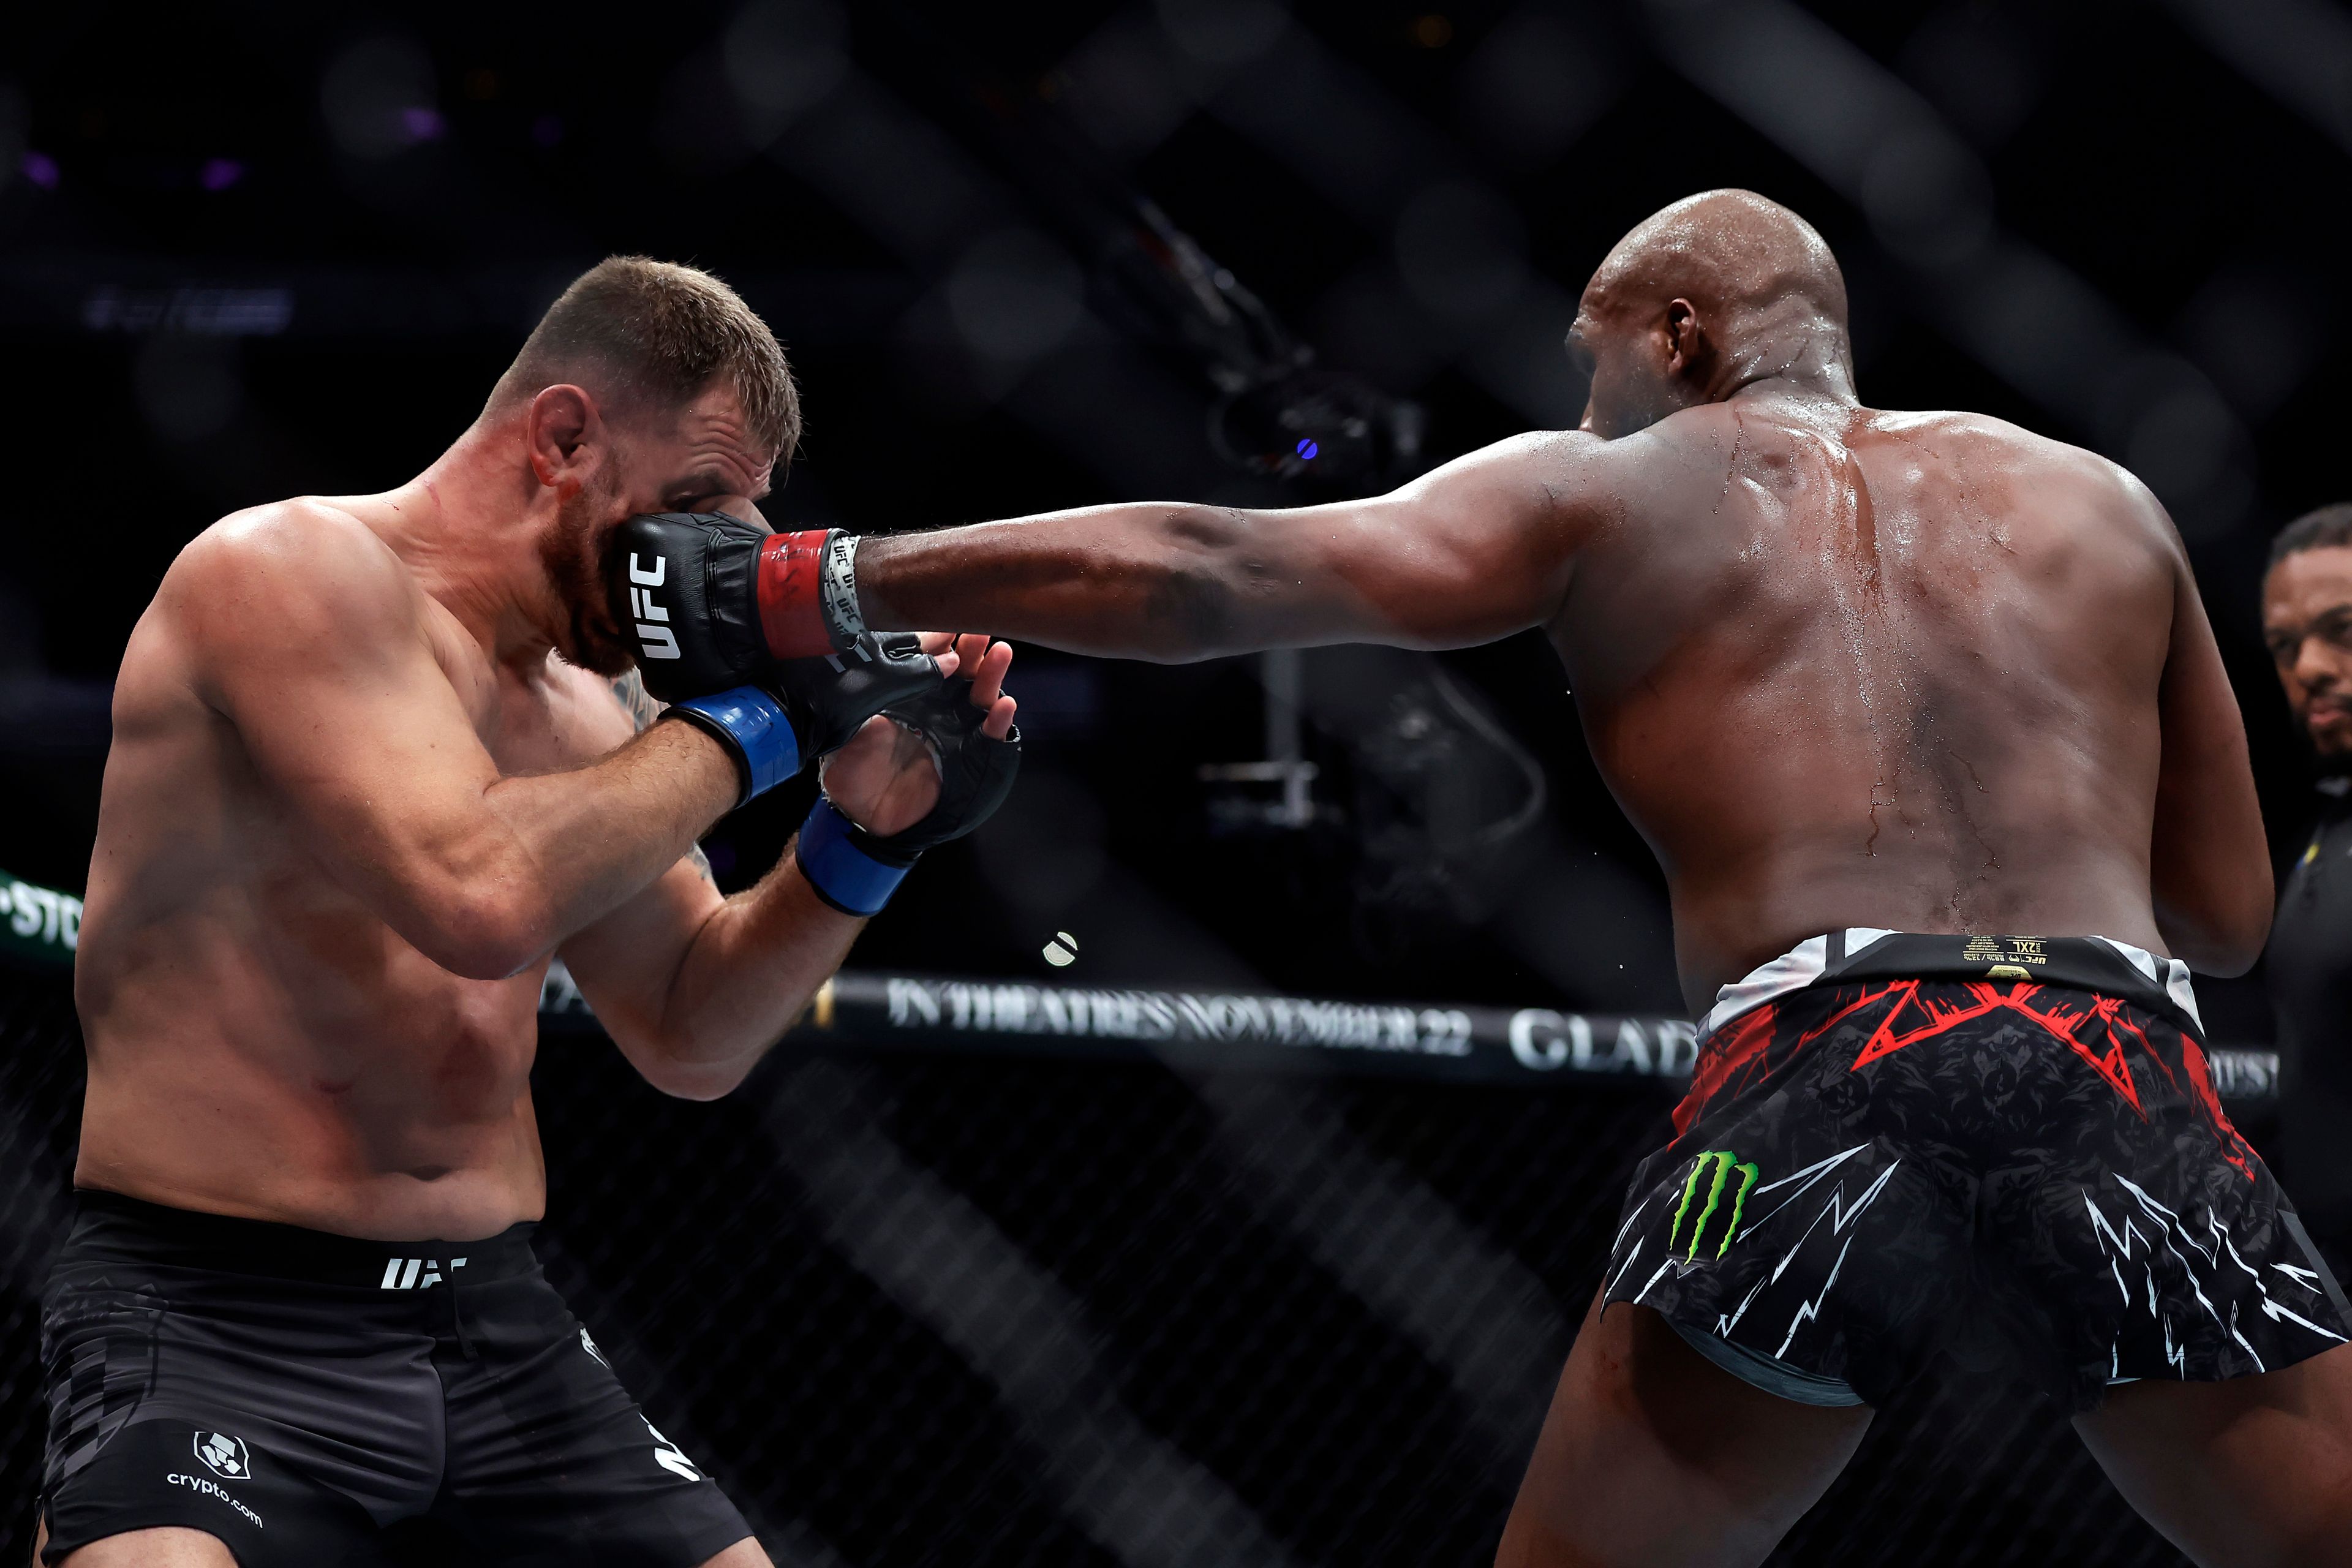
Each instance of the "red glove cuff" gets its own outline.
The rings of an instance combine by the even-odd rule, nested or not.
[[[762,631],[770,654],[778,659],[830,656],[838,652],[823,610],[822,570],[827,530],[772,533],[761,545],[756,577],[756,599]]]

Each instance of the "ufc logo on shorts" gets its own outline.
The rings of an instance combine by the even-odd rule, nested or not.
[[[383,1289],[422,1289],[445,1282],[444,1266],[439,1259],[407,1258],[394,1258],[387,1260],[381,1282]],[[460,1257],[449,1260],[446,1268],[450,1275],[466,1265],[467,1258]]]
[[[667,557],[657,556],[650,574],[640,565],[640,557],[633,552],[628,558],[629,602],[643,659],[676,659],[683,656],[667,624],[669,618],[667,611],[655,603],[649,589],[662,585],[666,577]]]

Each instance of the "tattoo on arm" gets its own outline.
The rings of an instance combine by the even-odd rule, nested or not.
[[[638,733],[646,731],[659,717],[666,707],[646,691],[641,672],[634,668],[610,682],[612,692],[623,710],[630,716]]]
[[[613,695],[624,711],[630,716],[637,731],[641,734],[659,718],[665,707],[646,690],[640,672],[634,668],[609,682]],[[698,845],[690,846],[687,858],[704,879],[715,885],[715,877],[707,857]]]

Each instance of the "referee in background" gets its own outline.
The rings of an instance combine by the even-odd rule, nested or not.
[[[2267,983],[2279,1023],[2282,1071],[2276,1165],[2315,1240],[2338,1278],[2352,1279],[2352,502],[2315,510],[2290,524],[2275,538],[2263,587],[2264,636],[2294,717],[2311,742],[2318,766],[2315,826],[2286,879],[2266,956]]]

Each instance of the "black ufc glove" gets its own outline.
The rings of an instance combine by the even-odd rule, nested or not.
[[[857,826],[821,795],[800,832],[795,854],[804,879],[828,904],[846,913],[868,917],[880,910],[921,852],[973,831],[1000,807],[1015,780],[1021,757],[1018,727],[1000,742],[981,732],[987,714],[970,701],[971,679],[951,676],[919,699],[884,710],[890,717],[926,738],[940,773],[940,795],[930,812],[899,833],[882,838]]]
[[[665,702],[706,694],[758,679],[776,661],[853,652],[862,640],[849,572],[856,537],[836,530],[778,533],[725,513],[657,513],[631,518],[614,531],[605,561],[610,613],[633,647],[647,691]]]

